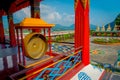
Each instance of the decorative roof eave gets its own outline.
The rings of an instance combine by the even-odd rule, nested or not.
[[[86,8],[87,4],[89,5],[90,4],[90,0],[73,0],[75,1],[74,4],[74,6],[75,10],[78,4],[78,2],[81,2],[84,9]]]
[[[87,0],[81,0],[83,7],[86,8]]]
[[[74,0],[74,9],[76,10],[78,4],[78,0]]]
[[[54,24],[49,24],[43,20],[42,19],[34,18],[25,18],[21,23],[17,24],[16,23],[16,27],[21,27],[19,26],[24,27],[35,27],[33,26],[38,27],[52,27],[56,25]]]
[[[90,0],[81,0],[82,4],[84,8],[85,10],[87,5],[88,6],[90,4]]]

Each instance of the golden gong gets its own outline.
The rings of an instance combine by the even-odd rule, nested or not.
[[[46,38],[41,34],[37,33],[31,33],[27,35],[26,35],[24,39],[25,52],[25,56],[26,56],[33,59],[38,59],[44,55],[47,50],[48,46]]]

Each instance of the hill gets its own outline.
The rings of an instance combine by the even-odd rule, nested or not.
[[[74,29],[74,24],[73,24],[69,26],[65,26],[58,24],[56,24],[52,29],[52,31],[61,31],[70,30],[74,30],[75,28]],[[96,25],[90,24],[90,30],[95,30],[96,29]]]
[[[106,30],[108,26],[110,23],[110,25],[113,31],[113,29],[115,24],[120,25],[120,14],[118,14],[116,18],[114,18],[116,19],[112,21],[114,22],[111,22],[105,25]]]
[[[96,30],[96,25],[90,24],[90,30]]]
[[[73,24],[69,26],[65,26],[58,24],[56,24],[52,29],[52,31],[61,31],[70,30],[74,30],[74,24]]]
[[[109,24],[110,24],[112,31],[114,29],[115,21],[111,22],[105,25],[105,29],[107,29]]]
[[[118,25],[120,25],[120,15],[119,13],[115,20],[115,23]]]

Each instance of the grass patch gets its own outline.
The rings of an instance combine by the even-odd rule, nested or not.
[[[103,44],[111,44],[116,43],[120,43],[120,39],[114,38],[95,38],[95,40],[94,38],[92,42],[94,43]]]

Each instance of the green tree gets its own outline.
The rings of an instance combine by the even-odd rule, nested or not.
[[[120,25],[120,13],[115,20],[115,24],[118,25]]]

